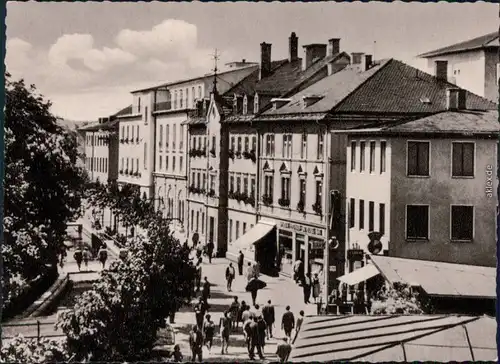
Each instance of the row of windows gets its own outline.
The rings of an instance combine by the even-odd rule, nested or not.
[[[365,200],[359,199],[357,206],[355,198],[351,198],[349,204],[349,228],[353,228],[357,227],[360,231],[365,229]],[[385,233],[385,227],[386,221],[385,216],[385,212],[386,207],[384,203],[379,203],[378,206],[379,213],[378,214],[379,219],[377,228],[379,230],[375,230],[375,203],[372,201],[368,201],[368,231],[379,231],[381,234]],[[356,209],[358,209],[358,223],[356,226]]]
[[[248,137],[249,136],[245,137],[237,136],[239,137],[232,136],[231,138],[230,145],[230,149],[233,151],[240,153],[245,152],[249,152],[251,151],[256,152],[256,136]],[[251,144],[250,146],[250,142],[251,140]]]
[[[234,241],[235,241],[241,236],[245,234],[247,231],[247,224],[246,222],[234,221],[234,225],[235,229],[234,234]],[[233,220],[229,218],[228,235],[228,239],[230,243],[233,242]],[[253,228],[254,224],[250,224],[249,226],[249,230]],[[241,235],[240,234],[240,224],[241,226]]]
[[[170,146],[170,125],[165,125],[165,135],[163,133],[163,125],[160,125],[159,128],[158,142],[160,152],[162,148],[164,144],[167,151]],[[172,128],[172,149],[176,150],[177,129],[177,125],[173,123]],[[184,139],[184,126],[180,124],[180,135],[178,148],[181,150],[183,149]],[[165,136],[165,140],[163,138]]]
[[[188,107],[194,108],[196,98],[201,99],[202,95],[202,86],[198,86],[197,91],[197,96],[195,92],[195,87],[187,88],[183,89],[175,90],[172,97],[173,101],[172,105],[174,109],[180,108],[178,109],[190,108]],[[189,105],[189,101],[192,103]]]
[[[108,158],[104,157],[87,157],[86,160],[86,166],[87,170],[104,173],[108,173]]]
[[[89,146],[106,146],[109,144],[108,139],[107,137],[100,136],[93,134],[91,135],[87,135],[86,138],[86,144]]]
[[[139,170],[139,158],[131,158],[127,157],[127,158],[122,157],[121,160],[120,171],[125,172],[123,171],[134,172],[138,172]]]
[[[379,159],[378,168],[380,174],[386,172],[386,142],[382,140],[379,144]],[[376,165],[376,141],[369,141],[369,173],[375,173]],[[366,141],[359,141],[359,172],[366,172]],[[357,150],[358,150],[356,141],[352,141],[350,150],[351,154],[351,171],[355,172],[357,168],[357,161],[358,163],[357,154]]]
[[[171,167],[169,164],[170,158],[167,154],[163,159],[163,156],[159,154],[158,159],[158,171],[169,171],[170,166],[172,172],[176,172],[176,167],[177,169],[176,162],[176,156],[172,156],[172,162]],[[183,158],[181,155],[179,158],[179,171],[182,172],[183,170]],[[162,164],[164,160],[165,164]]]
[[[191,214],[190,225],[191,232],[196,232],[198,233],[205,234],[205,214],[204,212],[196,211],[196,215],[194,210],[191,210]]]
[[[244,95],[243,99],[242,112],[243,115],[247,115],[249,113],[248,106],[248,99],[247,95]],[[253,112],[254,114],[258,112],[259,110],[259,100],[258,95],[255,95],[254,100],[254,105],[253,103],[254,108]],[[237,109],[237,99],[236,94],[233,100],[233,107],[236,111]]]
[[[291,199],[291,179],[290,175],[286,175],[281,177],[280,183],[281,187],[281,199],[285,200],[289,203]],[[298,194],[298,201],[302,203],[304,207],[306,203],[307,187],[307,183],[305,178],[300,178],[296,181],[299,185]],[[264,175],[264,195],[269,197],[273,197],[274,189],[274,176],[270,175]],[[315,180],[315,189],[314,204],[319,204],[320,207],[322,202],[322,197],[323,183],[321,180]]]
[[[283,158],[292,158],[292,142],[293,134],[289,133],[290,134],[283,134],[282,143],[282,147],[281,154]],[[266,156],[273,157],[275,156],[275,134],[266,134],[264,138],[264,153]],[[320,131],[317,135],[316,153],[315,158],[318,160],[322,160],[324,156],[324,134]],[[300,159],[308,159],[308,133],[304,132],[301,134],[300,153]]]
[[[138,143],[140,140],[139,132],[140,134],[140,129],[139,125],[133,126],[135,125],[122,125],[121,130],[119,137],[120,140],[125,139],[129,140],[133,142],[134,141]]]
[[[206,173],[202,170],[197,170],[199,171],[192,171],[191,178],[192,178],[190,184],[196,188],[206,190],[207,177]],[[215,191],[216,184],[215,175],[211,174],[209,176],[209,190],[211,190]]]
[[[231,174],[229,178],[229,191],[240,193],[242,192],[246,195],[249,195],[255,197],[255,193],[256,183],[255,175],[251,175],[247,174],[246,175],[236,174]]]

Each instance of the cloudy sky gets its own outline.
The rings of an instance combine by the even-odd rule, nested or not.
[[[288,37],[293,30],[297,33],[300,45],[325,42],[330,38],[341,38],[341,49],[347,52],[374,53],[376,59],[392,57],[417,65],[414,56],[423,52],[498,30],[498,5],[481,3],[470,4],[370,3],[193,3],[144,3],[79,2],[71,3],[7,2],[7,69],[14,76],[35,84],[42,93],[53,102],[53,112],[60,116],[75,120],[91,120],[113,113],[131,102],[130,91],[142,87],[208,73],[213,66],[211,55],[217,47],[221,53],[221,62],[244,59],[258,62],[261,42],[272,43],[272,57],[277,60],[287,57]]]

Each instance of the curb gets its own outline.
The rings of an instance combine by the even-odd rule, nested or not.
[[[21,319],[26,318],[32,317],[36,317],[40,316],[43,311],[60,295],[67,286],[69,282],[69,274],[65,274],[64,278],[59,278],[47,291],[43,293],[41,297],[34,302],[20,317]]]

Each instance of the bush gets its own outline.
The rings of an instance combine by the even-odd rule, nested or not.
[[[27,363],[25,364],[41,363],[67,362],[69,358],[64,341],[60,342],[43,338],[39,340],[35,339],[24,338],[22,335],[18,335],[9,342],[3,345],[0,352],[0,362],[5,363]]]
[[[420,314],[424,313],[424,305],[420,296],[418,293],[412,291],[408,285],[404,284],[396,283],[392,285],[387,282],[373,299],[372,298],[370,313],[379,315],[408,314]]]

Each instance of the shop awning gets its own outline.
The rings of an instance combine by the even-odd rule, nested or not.
[[[234,245],[239,249],[244,249],[252,245],[257,243],[268,234],[273,230],[276,225],[275,223],[267,222],[258,222],[256,225],[243,235],[237,240],[235,241]]]
[[[346,284],[350,286],[363,282],[381,273],[379,271],[373,264],[369,264],[365,266],[345,275],[338,278],[337,279]]]

